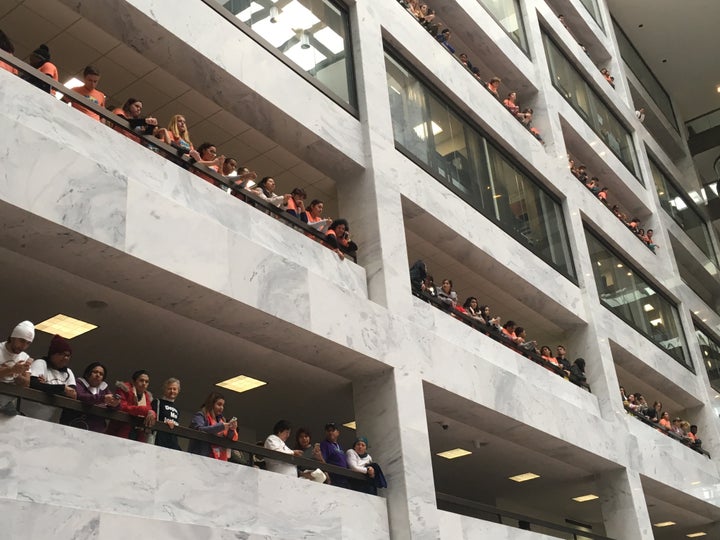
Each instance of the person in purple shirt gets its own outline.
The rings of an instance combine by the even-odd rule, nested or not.
[[[348,467],[345,453],[338,441],[340,432],[335,423],[329,423],[325,425],[325,438],[320,444],[320,448],[322,456],[326,463],[344,468]],[[348,478],[330,472],[331,483],[336,486],[350,488]]]

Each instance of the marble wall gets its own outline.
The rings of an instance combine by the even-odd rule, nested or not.
[[[384,499],[242,466],[22,417],[1,417],[0,422],[0,477],[0,506],[11,519],[0,534],[1,538],[59,539],[104,539],[127,538],[128,531],[142,531],[142,535],[160,538],[268,539],[325,538],[389,538],[386,503]]]

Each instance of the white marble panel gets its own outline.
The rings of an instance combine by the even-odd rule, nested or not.
[[[16,486],[0,490],[0,505],[17,510],[18,522],[11,525],[17,531],[27,526],[23,517],[30,513],[43,516],[36,523],[37,527],[55,527],[56,536],[28,536],[32,538],[121,538],[114,530],[124,528],[124,539],[129,526],[142,526],[164,538],[349,538],[388,538],[388,523],[385,499],[176,451],[21,417],[1,417],[0,474],[4,477],[3,486]],[[359,528],[357,516],[365,516]]]

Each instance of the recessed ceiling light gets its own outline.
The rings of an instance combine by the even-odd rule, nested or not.
[[[664,521],[666,522],[662,522],[656,523],[653,525],[656,527],[664,527],[676,525],[676,523],[672,521]]]
[[[266,382],[258,380],[248,376],[242,375],[217,383],[216,385],[232,391],[240,393],[254,389],[267,384]]]
[[[592,494],[588,494],[586,495],[581,496],[577,497],[574,497],[573,500],[577,502],[585,502],[597,499],[599,498],[599,496]]]
[[[719,94],[720,92],[720,86],[719,84],[716,88],[716,90]]]
[[[509,477],[509,479],[514,481],[517,482],[523,482],[535,479],[540,477],[540,476],[534,473],[530,472],[518,475]]]
[[[357,429],[356,425],[356,421],[349,421],[351,422],[344,423],[343,426],[348,428],[351,429],[355,430]]]
[[[643,307],[644,311],[647,312],[654,310],[654,307],[650,304],[645,304]]]
[[[438,453],[436,454],[439,456],[448,459],[453,459],[465,456],[472,454],[473,453],[469,451],[461,448],[454,449]]]
[[[705,536],[708,534],[705,532],[697,532],[695,533],[690,533],[686,535],[686,537],[691,538],[695,538]]]
[[[72,339],[80,335],[97,328],[97,326],[62,314],[59,314],[53,317],[35,325],[35,329],[51,334],[58,334],[67,339]]]

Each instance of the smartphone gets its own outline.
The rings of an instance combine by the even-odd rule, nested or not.
[[[233,416],[230,420],[229,423],[236,422],[237,422],[237,417]]]

